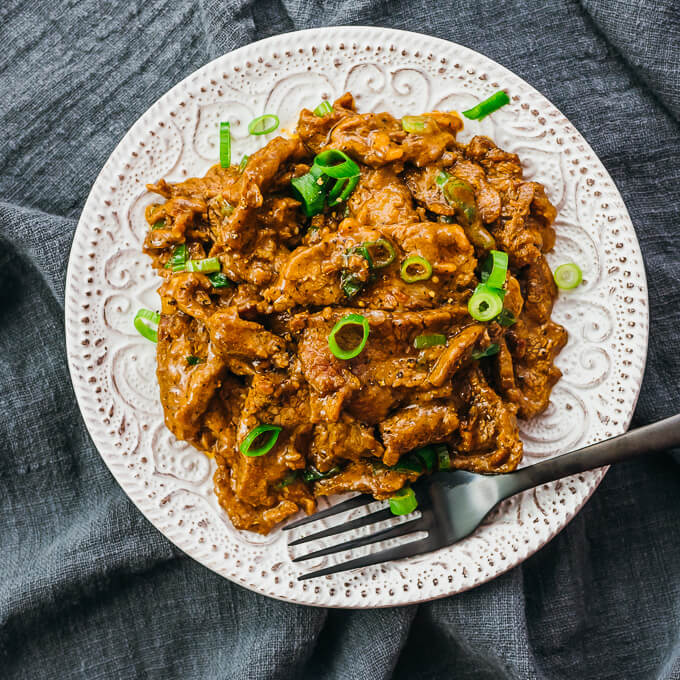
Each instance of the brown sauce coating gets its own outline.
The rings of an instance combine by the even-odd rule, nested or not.
[[[278,137],[250,157],[244,169],[212,167],[205,176],[174,184],[162,180],[148,187],[165,201],[147,208],[148,234],[143,248],[164,280],[159,290],[163,306],[158,336],[157,371],[167,428],[216,460],[215,493],[237,528],[264,533],[299,509],[313,513],[317,496],[357,490],[385,499],[419,474],[391,468],[406,454],[429,443],[447,444],[453,467],[486,473],[512,471],[523,455],[516,418],[533,418],[547,407],[552,387],[561,375],[553,362],[567,340],[566,331],[549,318],[557,292],[543,254],[553,247],[555,210],[540,184],[523,180],[519,158],[498,148],[488,137],[474,137],[467,146],[455,141],[463,123],[455,113],[431,112],[422,132],[404,132],[400,121],[387,113],[358,114],[351,94],[345,94],[323,118],[303,109],[293,137]],[[343,150],[358,163],[362,175],[348,201],[311,219],[305,218],[290,188],[290,180],[307,172],[316,153],[328,148]],[[512,326],[476,322],[467,312],[467,300],[479,282],[480,262],[491,245],[508,253],[510,262],[504,305],[518,319]],[[351,312],[365,316],[371,329],[365,349],[352,360],[339,360],[330,351],[327,338],[335,323]],[[185,244],[190,258],[216,257],[233,286],[216,288],[202,272],[175,272],[165,267],[179,244]],[[238,445],[260,423],[282,427],[274,448],[260,458],[243,456]],[[387,238],[397,255],[389,266],[371,271],[363,257],[347,256],[353,247]],[[427,259],[434,271],[429,279],[408,284],[400,275],[401,262],[414,253]],[[446,197],[436,179],[443,169],[461,185],[471,204],[461,213]],[[444,334],[447,343],[417,350],[413,341],[419,334]],[[348,270],[364,287],[348,298],[340,282]],[[497,355],[477,361],[472,355],[495,342],[499,348]],[[328,477],[307,482],[301,473],[307,469]]]

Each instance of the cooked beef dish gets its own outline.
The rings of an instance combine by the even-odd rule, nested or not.
[[[349,92],[320,114],[302,109],[294,134],[274,138],[240,165],[214,166],[203,177],[148,185],[163,200],[147,208],[148,231],[143,248],[161,277],[161,314],[158,329],[157,372],[167,428],[215,460],[214,492],[236,528],[264,533],[297,511],[314,512],[318,496],[358,490],[384,500],[422,475],[442,466],[485,473],[513,471],[523,456],[516,418],[530,419],[546,409],[552,388],[561,375],[553,362],[568,338],[564,329],[550,319],[557,290],[544,254],[553,247],[555,210],[541,184],[524,180],[520,159],[479,135],[464,145],[455,139],[463,124],[457,113],[436,111],[399,120],[388,113],[358,113]]]

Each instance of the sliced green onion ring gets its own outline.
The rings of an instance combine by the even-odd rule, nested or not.
[[[389,498],[389,505],[391,512],[395,515],[405,515],[414,511],[418,505],[415,493],[411,487],[404,487]]]
[[[576,288],[582,281],[582,271],[579,266],[574,263],[567,263],[557,267],[554,273],[554,280],[559,289],[570,290]]]
[[[509,97],[506,92],[501,90],[497,92],[470,109],[462,112],[466,118],[476,120],[480,120],[502,107],[510,102]]]
[[[359,355],[365,347],[370,331],[368,320],[361,315],[352,313],[346,316],[335,324],[328,337],[328,345],[333,355],[337,358],[344,360],[349,360]],[[341,348],[336,339],[336,335],[343,327],[352,325],[359,326],[363,329],[363,335],[361,341],[354,347],[350,349],[345,349]]]
[[[422,334],[417,336],[414,341],[414,347],[419,350],[428,348],[434,346],[445,345],[447,340],[445,335],[436,333],[432,334]]]
[[[484,284],[480,284],[468,301],[468,310],[470,314],[475,320],[483,322],[490,321],[501,313],[503,306],[503,300],[497,289],[490,288]]]
[[[334,149],[329,149],[318,154],[314,160],[314,164],[326,175],[337,179],[358,176],[360,173],[360,168],[347,154],[340,150]]]
[[[472,360],[479,360],[483,358],[490,357],[498,354],[500,349],[498,344],[492,342],[487,348],[481,351],[473,352],[471,356]]]
[[[186,358],[187,365],[194,366],[200,363],[203,363],[205,360],[198,357],[194,355],[188,355]]]
[[[262,135],[271,133],[278,128],[280,122],[278,116],[274,114],[264,114],[253,119],[248,126],[248,132],[252,135]]]
[[[158,339],[157,329],[155,329],[145,322],[149,321],[157,325],[160,320],[160,314],[143,308],[138,310],[134,318],[134,327],[142,336],[151,341],[157,343]]]
[[[459,216],[464,218],[469,225],[476,221],[477,214],[474,190],[472,186],[466,181],[456,177],[452,177],[442,185],[442,190],[447,201],[456,211]]]
[[[402,117],[401,121],[403,130],[410,133],[423,132],[425,129],[427,121],[423,116],[416,116],[408,115]]]
[[[269,424],[262,424],[252,429],[247,435],[241,443],[239,449],[242,454],[249,457],[256,457],[261,456],[269,452],[274,446],[282,429],[281,427]],[[251,448],[255,440],[261,435],[268,432],[271,433],[268,439],[261,447],[254,449]]]
[[[213,273],[208,276],[211,283],[214,288],[225,288],[233,286],[233,282],[229,279],[224,274],[220,273]]]
[[[165,218],[162,218],[154,222],[152,226],[152,230],[163,229],[167,228],[166,227],[166,222]]]
[[[451,460],[449,452],[447,446],[443,444],[437,444],[434,448],[438,461],[438,466],[439,470],[443,470],[450,469],[451,465]]]
[[[239,164],[239,172],[243,172],[247,164],[249,157],[248,155],[244,155],[241,160]]]
[[[429,279],[432,274],[432,265],[423,257],[419,255],[411,255],[404,260],[401,267],[401,278],[408,283],[412,283]],[[408,271],[412,268],[418,269],[415,273],[411,273]]]
[[[333,207],[338,204],[346,200],[355,188],[359,180],[359,175],[354,176],[337,180],[334,185],[328,196],[328,203],[329,207]]]
[[[214,257],[198,260],[190,260],[186,262],[186,271],[190,272],[213,273],[219,272],[221,269],[221,264],[218,258]]]
[[[226,168],[230,167],[231,163],[231,146],[230,123],[226,121],[222,121],[220,124],[219,145],[219,149],[220,163],[221,167]]]
[[[380,238],[375,241],[370,241],[363,244],[369,253],[372,261],[372,267],[375,269],[380,269],[388,266],[396,259],[396,252],[394,247],[391,242],[384,238]],[[386,257],[379,257],[376,254],[376,250],[379,254],[381,249],[386,252]]]
[[[323,100],[314,110],[313,113],[318,117],[323,117],[329,113],[333,111],[332,105],[327,101]]]
[[[487,258],[484,263],[481,274],[482,280],[488,287],[500,289],[504,286],[506,278],[508,266],[508,256],[506,252],[495,250],[491,250]]]

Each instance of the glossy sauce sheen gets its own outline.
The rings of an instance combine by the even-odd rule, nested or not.
[[[144,247],[164,281],[159,290],[163,305],[158,335],[158,377],[167,427],[178,437],[216,458],[215,493],[236,527],[263,533],[299,510],[314,512],[316,496],[354,490],[385,498],[419,475],[390,469],[404,454],[429,443],[447,443],[453,467],[482,472],[507,472],[517,467],[523,453],[516,418],[533,418],[547,407],[551,389],[561,374],[552,362],[566,342],[566,331],[549,318],[557,291],[543,253],[553,248],[555,211],[540,184],[523,180],[519,158],[496,147],[488,137],[474,137],[466,147],[455,140],[462,123],[456,113],[431,112],[423,132],[404,133],[400,121],[387,113],[358,114],[348,93],[323,118],[303,109],[293,138],[277,137],[249,158],[245,169],[212,167],[205,176],[173,185],[162,180],[148,187],[166,200],[147,209],[148,224],[164,224],[148,232]],[[310,219],[304,217],[291,191],[290,180],[307,172],[316,153],[330,148],[343,150],[359,164],[362,177],[347,202]],[[508,253],[510,262],[504,304],[518,320],[509,327],[475,321],[466,311],[489,242]],[[346,362],[333,356],[326,340],[335,323],[351,312],[367,318],[371,331],[364,351]],[[206,275],[164,269],[176,245],[186,243],[189,258],[217,257],[234,287],[215,289]],[[473,192],[474,219],[458,215],[435,180],[442,168]],[[264,423],[283,427],[274,449],[260,457],[245,457],[237,448],[249,431]],[[350,248],[380,238],[388,239],[397,251],[393,264],[370,273],[366,259],[348,254]],[[400,276],[401,263],[412,254],[429,260],[434,271],[430,279],[408,284]],[[340,287],[343,269],[366,284],[357,295],[349,299]],[[445,334],[448,343],[417,351],[413,339],[423,333]],[[334,476],[309,483],[290,474],[311,467],[322,473],[339,467]],[[476,361],[470,356],[494,343],[500,346],[497,355]]]

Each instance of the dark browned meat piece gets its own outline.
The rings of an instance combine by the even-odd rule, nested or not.
[[[567,341],[567,333],[563,327],[551,321],[541,324],[537,324],[530,321],[518,321],[508,334],[508,342],[513,359],[516,381],[519,392],[519,414],[522,418],[529,419],[543,412],[548,407],[551,389],[561,376],[561,372],[554,364],[555,359]]]
[[[383,499],[388,497],[393,493],[403,487],[406,482],[412,480],[415,476],[383,468],[365,460],[358,462],[351,462],[338,474],[332,477],[318,481],[314,486],[314,492],[316,496],[329,495],[351,491],[357,491],[363,493],[369,493],[378,499]]]
[[[308,109],[303,109],[300,114],[297,127],[297,132],[304,144],[312,153],[316,154],[329,145],[330,133],[340,120],[356,113],[354,99],[350,93],[346,93],[333,103],[333,112],[322,117],[316,115]]]
[[[522,445],[519,439],[516,418],[516,406],[506,403],[489,387],[480,371],[473,368],[466,376],[459,376],[457,381],[464,405],[460,413],[461,422],[459,432],[460,438],[456,454],[452,460],[453,466],[478,472],[507,472],[515,469],[521,458],[522,452]]]
[[[539,323],[549,321],[554,302],[557,297],[557,288],[551,271],[545,259],[541,256],[523,271],[520,279],[524,289],[524,314],[527,318]]]
[[[485,473],[511,471],[523,456],[515,415],[529,419],[545,409],[560,372],[553,364],[568,336],[550,317],[557,290],[543,254],[553,248],[555,210],[540,183],[524,181],[520,158],[497,147],[491,139],[476,136],[466,146],[455,139],[463,124],[455,112],[429,112],[408,124],[388,113],[359,114],[348,92],[323,117],[303,109],[294,136],[276,138],[251,155],[244,168],[212,166],[205,176],[173,184],[162,179],[148,188],[164,200],[145,209],[150,228],[143,245],[162,281],[157,353],[157,372],[166,425],[177,436],[215,459],[214,489],[235,528],[264,533],[297,511],[314,512],[318,496],[354,490],[385,499],[421,474],[391,469],[401,458],[426,445],[440,442],[450,449],[452,466]],[[359,166],[361,176],[347,201],[306,218],[290,181],[311,171],[315,154],[328,149],[344,150]],[[509,324],[476,322],[468,312],[468,300],[480,282],[480,264],[494,246],[510,255],[503,302]],[[331,350],[328,337],[336,324],[353,313],[369,323],[365,346],[354,358],[340,360]],[[260,424],[279,427],[264,455],[244,455],[240,446]],[[425,259],[433,271],[422,280],[406,282],[400,268],[411,255]],[[188,261],[215,258],[219,275],[194,272],[194,265],[170,266],[182,253],[182,245]],[[356,325],[335,336],[342,347],[354,347],[364,332]],[[257,450],[272,436],[271,431],[250,444]]]
[[[450,404],[434,402],[428,404],[412,405],[399,410],[379,424],[383,442],[386,448],[383,460],[384,464],[390,466],[395,465],[403,454],[430,443],[437,443],[447,441],[457,429],[459,422],[455,408]]]
[[[421,221],[419,216],[413,205],[413,198],[407,186],[396,174],[392,168],[380,168],[363,170],[359,183],[348,201],[349,211],[358,224],[373,226],[417,221]]]
[[[315,425],[313,436],[309,451],[309,455],[314,467],[323,473],[328,471],[338,464],[343,465],[348,460],[356,461],[372,457],[378,459],[382,456],[383,448],[374,436],[372,430],[347,414],[343,414],[342,419],[338,422],[324,423]]]

